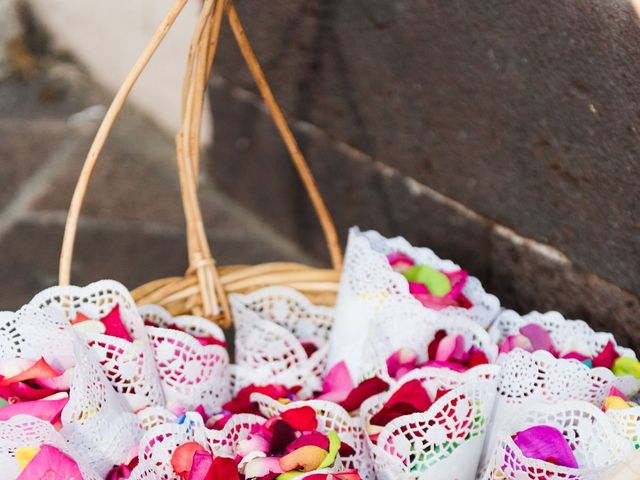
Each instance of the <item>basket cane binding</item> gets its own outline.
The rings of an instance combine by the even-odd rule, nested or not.
[[[334,224],[315,183],[313,176],[275,99],[245,33],[232,0],[205,0],[190,45],[182,94],[182,110],[181,127],[176,137],[177,160],[186,225],[189,267],[185,275],[155,280],[145,284],[133,291],[134,299],[140,304],[156,303],[166,307],[173,315],[192,314],[204,316],[226,328],[232,323],[226,295],[233,292],[244,293],[271,285],[283,285],[298,289],[316,303],[329,305],[335,303],[342,257]],[[320,269],[296,263],[278,262],[250,266],[240,265],[217,267],[207,240],[198,198],[199,142],[207,81],[213,65],[218,44],[221,23],[223,16],[227,17],[238,46],[292,159],[319,218],[331,257],[332,269]],[[101,124],[89,151],[76,186],[67,218],[60,260],[59,281],[60,285],[68,285],[70,281],[72,258],[80,211],[94,167],[116,119],[134,85],[188,0],[175,0],[167,15],[136,62],[118,91]]]

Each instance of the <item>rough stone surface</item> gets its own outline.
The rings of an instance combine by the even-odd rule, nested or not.
[[[629,2],[585,2],[574,0],[526,2],[454,0],[449,2],[399,1],[359,1],[245,0],[237,7],[276,93],[290,117],[312,123],[334,139],[343,141],[381,162],[525,236],[555,246],[580,266],[638,295],[640,290],[640,226],[636,214],[640,184],[638,119],[640,115],[640,29]],[[227,31],[217,61],[218,73],[235,85],[253,90],[252,82]],[[416,216],[398,229],[412,236],[419,222]],[[244,116],[245,133],[256,123],[255,114]],[[335,185],[323,184],[325,191],[333,197]],[[394,210],[405,211],[407,204],[395,204]],[[224,114],[218,113],[218,124],[227,120]],[[257,193],[251,205],[261,204]],[[217,143],[227,141],[218,134]]]
[[[618,333],[622,342],[639,347],[638,319],[640,315],[640,225],[636,214],[640,201],[640,147],[637,121],[640,116],[640,28],[628,2],[586,3],[576,0],[524,2],[454,0],[450,2],[395,1],[243,1],[237,8],[276,95],[287,114],[343,236],[350,225],[375,228],[388,235],[403,234],[414,243],[433,247],[437,252],[466,266],[509,306],[521,310],[556,310]],[[209,94],[216,126],[209,172],[227,193],[264,217],[309,251],[322,256],[325,250],[316,220],[279,138],[263,108],[228,29],[224,33]]]

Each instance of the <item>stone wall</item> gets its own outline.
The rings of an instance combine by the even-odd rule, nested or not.
[[[501,0],[270,0],[237,1],[239,12],[276,94],[293,125],[343,237],[352,223],[390,235],[403,234],[416,244],[429,246],[471,269],[506,305],[522,311],[558,309],[569,317],[586,319],[598,328],[614,330],[626,344],[640,347],[640,222],[638,212],[640,201],[640,25],[628,1],[542,0],[530,3]],[[317,223],[273,126],[255,94],[255,88],[230,35],[225,29],[210,92],[215,121],[214,147],[208,167],[213,177],[228,193],[267,219],[308,250],[322,258],[324,250]]]

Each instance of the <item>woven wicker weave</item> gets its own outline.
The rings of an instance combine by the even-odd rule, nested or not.
[[[139,304],[155,303],[164,306],[174,315],[190,313],[207,317],[224,327],[230,326],[231,320],[226,294],[233,292],[247,292],[270,285],[284,285],[299,289],[315,303],[330,305],[335,303],[342,257],[334,225],[307,164],[266,81],[264,74],[248,41],[232,0],[205,0],[190,44],[182,95],[182,124],[176,138],[178,168],[187,228],[189,267],[185,275],[152,281],[134,290],[133,295]],[[305,186],[321,224],[331,257],[333,269],[320,269],[296,263],[267,263],[254,266],[239,265],[217,268],[207,241],[198,198],[199,142],[206,87],[217,49],[221,23],[224,16],[228,18],[232,30],[241,52]],[[60,261],[59,280],[61,285],[69,285],[73,251],[80,211],[94,167],[115,121],[136,81],[182,10],[188,0],[174,0],[172,7],[118,91],[100,126],[86,159],[74,192],[67,219]]]

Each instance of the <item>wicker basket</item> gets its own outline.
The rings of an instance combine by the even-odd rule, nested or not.
[[[230,325],[231,318],[226,295],[232,292],[247,292],[270,285],[286,285],[300,290],[315,303],[330,305],[335,303],[342,257],[334,225],[305,160],[267,83],[263,72],[248,41],[232,0],[205,0],[190,45],[182,95],[182,124],[176,138],[178,168],[184,209],[186,218],[189,268],[184,276],[159,279],[141,286],[132,293],[138,304],[157,303],[168,309],[173,315],[190,313],[206,317],[225,327]],[[242,54],[306,188],[322,226],[331,257],[333,269],[320,269],[294,263],[267,263],[254,266],[237,265],[217,268],[207,241],[198,199],[199,140],[206,87],[217,49],[221,23],[224,16],[228,18],[232,30]],[[136,81],[188,0],[174,0],[173,6],[155,33],[117,93],[105,116],[87,156],[74,192],[67,219],[60,261],[59,280],[61,285],[69,285],[74,244],[81,207],[96,162],[114,123]]]

